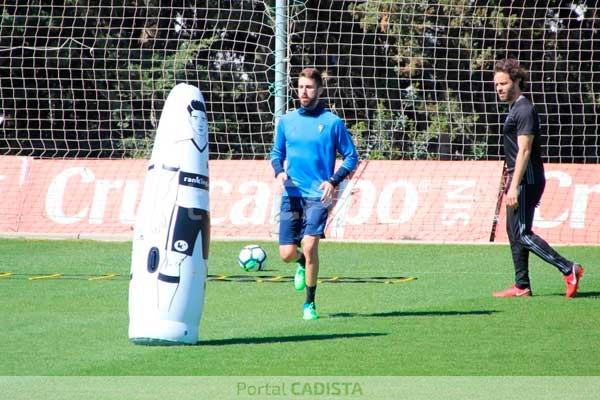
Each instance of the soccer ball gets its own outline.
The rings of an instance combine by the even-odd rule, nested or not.
[[[266,265],[267,254],[263,248],[257,245],[247,245],[242,248],[239,254],[238,259],[239,264],[242,269],[246,271],[259,271],[263,269]]]

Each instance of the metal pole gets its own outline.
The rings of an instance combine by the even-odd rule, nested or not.
[[[275,122],[276,127],[280,117],[286,112],[287,102],[287,65],[286,61],[287,41],[287,0],[276,0],[275,15],[276,13],[275,28],[275,108],[274,112]]]

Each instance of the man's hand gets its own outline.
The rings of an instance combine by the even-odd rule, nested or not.
[[[519,187],[514,188],[511,186],[507,192],[506,197],[506,202],[507,206],[511,208],[516,209],[518,208],[518,203]]]
[[[321,202],[325,204],[328,204],[332,202],[335,189],[333,185],[328,181],[323,181],[319,187],[323,192],[322,196],[321,197]]]
[[[285,184],[288,179],[288,177],[286,173],[284,172],[282,172],[278,174],[276,178],[278,184],[277,187],[279,191],[278,195],[279,194],[283,193],[283,192],[285,189]]]

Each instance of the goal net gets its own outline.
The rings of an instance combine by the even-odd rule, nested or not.
[[[538,108],[544,131],[545,162],[592,165],[600,163],[600,11],[595,1],[577,0],[568,1],[384,0],[208,0],[204,1],[114,0],[69,0],[61,1],[4,1],[0,21],[0,155],[57,160],[143,160],[149,156],[162,107],[170,89],[181,81],[196,84],[204,94],[209,120],[211,160],[265,160],[270,152],[275,124],[275,96],[282,92],[287,110],[295,108],[295,78],[304,66],[317,66],[324,74],[328,106],[344,119],[356,143],[362,161],[407,161],[502,162],[501,122],[508,109],[496,99],[491,70],[496,59],[515,56],[529,69],[531,81],[528,93]],[[577,185],[560,171],[554,173],[556,186]],[[284,59],[276,58],[276,40],[286,40]],[[574,213],[555,212],[554,221],[567,223]],[[596,192],[595,181],[589,180],[587,195],[592,200]],[[449,177],[457,187],[467,187],[458,175]],[[277,81],[276,67],[284,67],[285,81]],[[276,30],[278,17],[284,16],[283,32]],[[114,186],[124,191],[126,182]]]
[[[547,162],[599,162],[600,64],[599,15],[595,2],[586,1],[482,1],[464,0],[434,1],[311,1],[287,0],[287,105],[293,107],[294,78],[303,66],[318,66],[325,74],[329,105],[347,121],[364,159],[496,159],[500,156],[498,115],[504,108],[496,102],[490,72],[495,59],[510,56],[519,58],[531,71],[531,96],[539,108],[546,131]],[[62,2],[40,1],[4,2],[0,24],[1,128],[0,153],[43,157],[134,158],[147,155],[167,92],[179,81],[196,82],[205,95],[209,112],[213,159],[264,159],[272,143],[275,81],[275,0],[212,0],[200,2],[69,0]]]

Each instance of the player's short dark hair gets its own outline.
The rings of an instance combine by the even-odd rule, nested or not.
[[[300,73],[298,78],[303,77],[313,80],[317,86],[317,87],[321,87],[323,86],[323,82],[321,73],[317,68],[307,67],[308,68],[304,68]]]
[[[526,88],[528,80],[528,73],[526,69],[515,59],[511,58],[507,58],[496,62],[494,68],[494,73],[501,72],[508,74],[513,82],[519,81],[519,86],[521,90],[527,89]]]

